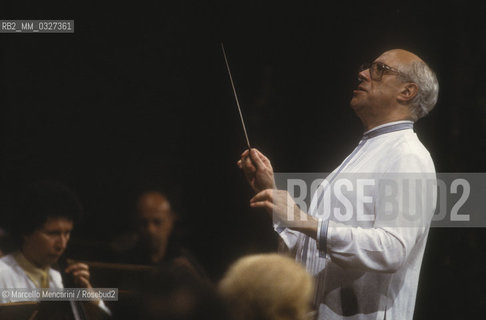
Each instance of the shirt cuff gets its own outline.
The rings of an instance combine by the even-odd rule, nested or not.
[[[317,236],[317,248],[319,251],[319,257],[324,258],[326,257],[327,251],[327,237],[328,233],[329,219],[319,219],[318,221]]]

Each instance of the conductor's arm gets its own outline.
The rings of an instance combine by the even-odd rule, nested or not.
[[[264,208],[278,220],[282,222],[290,228],[303,233],[315,239],[317,236],[317,231],[318,225],[317,220],[303,211],[297,206],[292,198],[287,191],[281,190],[276,190],[273,169],[270,160],[264,155],[253,147],[251,150],[246,150],[242,153],[241,158],[236,164],[242,169],[248,182],[252,188],[257,194],[250,200],[250,206],[255,208],[259,207]]]

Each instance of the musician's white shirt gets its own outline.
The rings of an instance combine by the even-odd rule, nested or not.
[[[364,216],[371,217],[370,221],[360,221],[354,218],[339,222],[334,218],[328,219],[324,218],[320,235],[325,237],[319,243],[301,233],[275,224],[275,228],[285,244],[285,251],[290,252],[316,277],[315,305],[321,320],[342,319],[381,319],[392,320],[412,320],[421,264],[431,220],[436,206],[436,191],[418,193],[424,198],[419,200],[427,204],[418,214],[419,223],[413,225],[407,224],[406,216],[407,200],[401,199],[402,210],[392,220],[383,218],[385,209],[376,185],[367,185],[366,199],[355,193],[350,202],[355,210],[359,202],[364,210]],[[394,178],[406,180],[411,177],[436,182],[434,165],[429,153],[419,140],[411,128],[398,131],[386,133],[362,141],[352,154],[332,173],[326,179],[332,182],[326,186],[331,189],[341,176],[348,177],[354,175],[379,180],[384,174],[401,173]],[[326,216],[338,202],[334,192],[317,206],[319,190],[318,188],[310,204],[309,213],[318,217]],[[407,122],[402,121],[385,124],[370,131]],[[321,205],[330,201],[331,206]]]
[[[22,268],[17,262],[13,254],[10,254],[0,258],[0,288],[20,288],[33,289],[37,288],[35,283],[29,278]],[[48,274],[49,278],[49,288],[63,288],[62,279],[60,273],[56,270],[49,268]],[[8,297],[0,297],[0,303],[12,302],[12,299]]]
[[[0,288],[7,288],[11,289],[20,288],[33,289],[37,288],[36,284],[29,278],[22,268],[17,262],[13,253],[0,258]],[[48,272],[49,278],[49,288],[63,288],[62,278],[60,272],[50,267]],[[7,303],[15,301],[10,297],[0,296],[0,303]],[[111,314],[111,312],[101,300],[98,306],[103,310],[109,314]],[[15,302],[20,301],[16,299]]]

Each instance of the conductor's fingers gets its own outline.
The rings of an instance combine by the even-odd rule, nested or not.
[[[275,205],[270,201],[268,200],[264,200],[266,201],[260,201],[252,202],[251,201],[250,206],[255,208],[259,208],[259,207],[267,209],[269,212],[272,211],[275,207]]]
[[[247,158],[241,159],[241,168],[246,172],[254,173],[257,169],[252,161],[249,157],[245,157]]]
[[[254,165],[248,155],[249,155],[248,149],[244,151],[241,158],[236,163],[239,168],[244,170],[245,171],[250,172],[252,173],[256,171],[256,169]]]
[[[249,166],[252,171],[256,170],[255,169],[251,163],[251,161],[243,160],[242,161],[241,159],[236,162],[237,166],[241,169],[248,169]]]
[[[250,199],[250,203],[258,202],[267,200],[271,201],[273,200],[272,195],[273,197],[273,190],[271,189],[266,189],[262,191],[261,191],[254,196],[254,197]]]
[[[261,152],[257,149],[256,148],[252,148],[252,152],[254,149],[256,153],[259,157],[262,162],[269,168],[273,167],[271,165],[271,164],[270,160]]]
[[[252,161],[257,169],[260,170],[265,169],[263,168],[267,167],[260,156],[258,150],[254,148],[252,148],[250,152],[250,156]]]
[[[267,167],[271,168],[271,163],[269,159],[262,153],[257,150],[256,150],[262,161]]]

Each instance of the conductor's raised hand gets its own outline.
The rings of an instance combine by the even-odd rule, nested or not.
[[[250,201],[250,206],[256,208],[264,208],[268,213],[273,214],[273,217],[278,221],[282,222],[289,228],[299,231],[315,239],[317,231],[317,220],[300,209],[297,205],[294,200],[286,190],[266,189],[256,194]]]
[[[270,160],[258,150],[254,148],[249,149],[251,150],[246,150],[242,153],[241,158],[237,163],[238,167],[242,169],[248,182],[252,188],[256,193],[266,189],[276,189],[275,185],[273,169]]]
[[[288,224],[292,224],[298,221],[307,220],[307,215],[299,209],[294,200],[286,190],[266,189],[256,194],[250,201],[250,206],[256,208],[264,208],[269,213],[274,215],[278,220]]]

